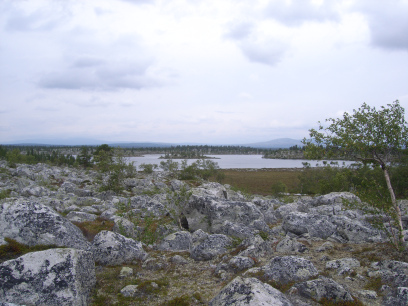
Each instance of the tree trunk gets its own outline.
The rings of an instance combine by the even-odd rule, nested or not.
[[[390,194],[391,198],[392,205],[395,211],[399,229],[399,243],[404,246],[404,239],[402,235],[403,228],[401,215],[401,211],[396,201],[396,199],[394,191],[392,186],[391,183],[389,175],[388,170],[386,167],[382,167],[387,185],[388,190]]]

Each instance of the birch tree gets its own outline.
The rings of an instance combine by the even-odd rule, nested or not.
[[[402,224],[400,207],[398,205],[390,177],[389,168],[392,162],[397,162],[402,151],[407,149],[408,141],[408,130],[407,123],[405,119],[405,111],[397,99],[391,104],[388,104],[386,107],[382,106],[379,110],[364,103],[359,109],[353,110],[352,114],[344,113],[342,118],[332,118],[326,119],[327,124],[324,127],[319,121],[319,128],[309,130],[310,134],[310,139],[304,139],[305,149],[305,157],[313,159],[333,158],[338,157],[348,159],[358,160],[366,164],[377,165],[381,167],[387,187],[389,195],[389,201],[394,214],[396,223],[399,233],[396,242],[403,247],[404,240],[402,234],[403,228]]]

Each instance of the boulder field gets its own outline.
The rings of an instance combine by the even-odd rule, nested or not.
[[[124,190],[120,195],[110,191],[100,191],[108,176],[95,171],[39,164],[33,165],[18,164],[16,168],[10,168],[4,160],[0,162],[0,305],[263,305],[319,305],[330,302],[351,305],[408,305],[408,267],[406,251],[398,252],[391,247],[386,234],[369,224],[372,218],[358,210],[349,209],[347,204],[361,201],[355,195],[345,192],[316,196],[287,196],[285,200],[269,197],[243,195],[227,185],[203,181],[194,186],[172,178],[171,173],[157,172],[149,175],[141,173],[124,181]],[[11,258],[7,247],[12,242],[33,249],[40,246],[45,250],[28,252]],[[404,236],[408,240],[408,215],[404,215]],[[407,201],[400,201],[402,212],[408,213]],[[392,226],[385,217],[386,226]]]

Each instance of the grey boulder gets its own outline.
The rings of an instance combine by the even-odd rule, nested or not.
[[[157,247],[159,250],[170,251],[189,251],[192,247],[192,238],[190,233],[186,231],[180,231],[171,234],[165,237],[162,241]]]
[[[93,241],[93,250],[95,261],[96,262],[102,265],[119,265],[125,263],[130,263],[145,259],[149,256],[144,250],[141,242],[136,241],[130,238],[127,238],[117,233],[109,231],[102,231],[96,235]]]
[[[0,239],[8,237],[24,244],[31,246],[42,244],[43,245],[54,245],[74,248],[88,250],[91,244],[85,238],[80,230],[76,226],[49,207],[37,202],[17,202],[7,202],[0,205]]]
[[[238,306],[242,305],[265,306],[269,305],[284,306],[289,306],[293,304],[279,291],[271,286],[262,282],[255,278],[247,278],[237,277],[221,290],[209,303],[210,306],[218,306],[231,305]]]
[[[330,236],[336,231],[336,227],[329,220],[328,216],[321,215],[315,214],[310,214],[299,212],[290,212],[283,220],[282,227],[285,231],[293,233],[297,235],[301,235],[307,233],[312,237],[326,239]]]
[[[263,267],[264,277],[270,281],[274,281],[281,284],[286,284],[292,282],[297,282],[309,280],[309,279],[318,275],[318,271],[310,261],[306,259],[300,257],[292,256],[285,256],[281,257],[276,257],[271,260],[267,265]]]
[[[89,301],[89,295],[96,282],[95,275],[95,268],[92,253],[80,250],[65,248],[67,249],[51,249],[44,251],[29,253],[16,259],[7,261],[0,265],[0,301],[14,303],[23,305],[88,305]]]
[[[354,300],[350,293],[342,286],[333,280],[327,277],[319,276],[319,278],[314,280],[305,281],[294,285],[290,290],[289,294],[297,294],[301,296],[309,299],[313,299],[317,301],[321,301],[322,299],[326,299],[336,303],[349,301],[350,302],[354,301]]]
[[[195,260],[200,261],[211,260],[216,256],[227,252],[227,248],[232,245],[232,240],[228,237],[224,235],[220,234],[214,234],[208,236],[205,240],[194,247],[191,253],[191,257]]]

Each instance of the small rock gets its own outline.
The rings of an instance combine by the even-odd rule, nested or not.
[[[133,269],[129,267],[122,267],[121,272],[120,270],[119,278],[121,279],[125,278],[130,277],[133,275]]]
[[[136,297],[138,295],[138,291],[137,287],[139,286],[135,285],[128,285],[121,290],[121,294],[125,297]]]

